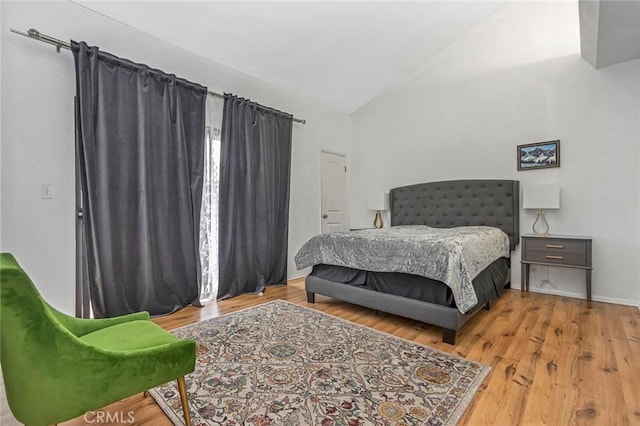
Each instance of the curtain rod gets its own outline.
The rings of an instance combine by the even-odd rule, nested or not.
[[[71,50],[70,44],[64,41],[44,34],[35,29],[31,28],[25,33],[21,31],[10,28],[11,32],[39,41],[56,46],[56,49],[59,54],[61,49]],[[207,93],[211,95],[219,97],[224,98],[224,95],[219,93],[207,90]],[[258,104],[261,107],[270,111],[275,112],[282,113],[282,112],[273,108]],[[294,117],[293,116],[293,121],[303,124],[306,124],[306,120]]]

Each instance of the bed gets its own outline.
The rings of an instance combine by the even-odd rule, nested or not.
[[[476,301],[469,307],[469,299],[460,299],[459,289],[453,290],[450,285],[418,274],[359,267],[363,265],[355,261],[355,266],[343,261],[326,263],[316,260],[298,263],[305,247],[296,255],[296,262],[300,268],[313,263],[313,270],[305,281],[308,303],[315,303],[315,293],[377,310],[409,318],[442,327],[444,343],[455,344],[457,331],[478,312],[483,308],[489,308],[491,301],[499,297],[510,284],[510,255],[519,241],[519,182],[512,180],[456,180],[418,184],[395,188],[390,191],[389,196],[392,229],[385,232],[402,232],[406,228],[435,228],[434,232],[465,234],[466,227],[489,227],[501,229],[506,236],[504,253],[472,276],[473,280],[464,287],[472,286]],[[357,240],[376,230],[343,233],[351,239]],[[475,252],[486,251],[475,248]]]

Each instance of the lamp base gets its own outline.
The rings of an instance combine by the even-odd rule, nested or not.
[[[375,217],[373,222],[373,226],[377,229],[379,229],[383,227],[383,221],[380,210],[376,211]]]
[[[540,209],[537,214],[536,220],[533,224],[532,228],[533,232],[537,235],[548,237],[549,235],[549,226],[546,220],[544,213],[542,209]],[[541,229],[537,229],[540,227]]]

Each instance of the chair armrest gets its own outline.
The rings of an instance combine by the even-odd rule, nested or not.
[[[67,315],[59,311],[47,304],[47,306],[54,317],[68,330],[77,337],[80,337],[84,335],[101,329],[119,324],[137,320],[150,320],[150,316],[148,312],[144,311],[111,318],[97,319],[90,319],[78,318]]]

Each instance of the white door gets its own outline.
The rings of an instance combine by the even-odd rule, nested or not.
[[[321,233],[340,231],[346,230],[346,210],[345,205],[346,191],[345,187],[346,177],[346,160],[343,155],[321,152],[321,159]]]

